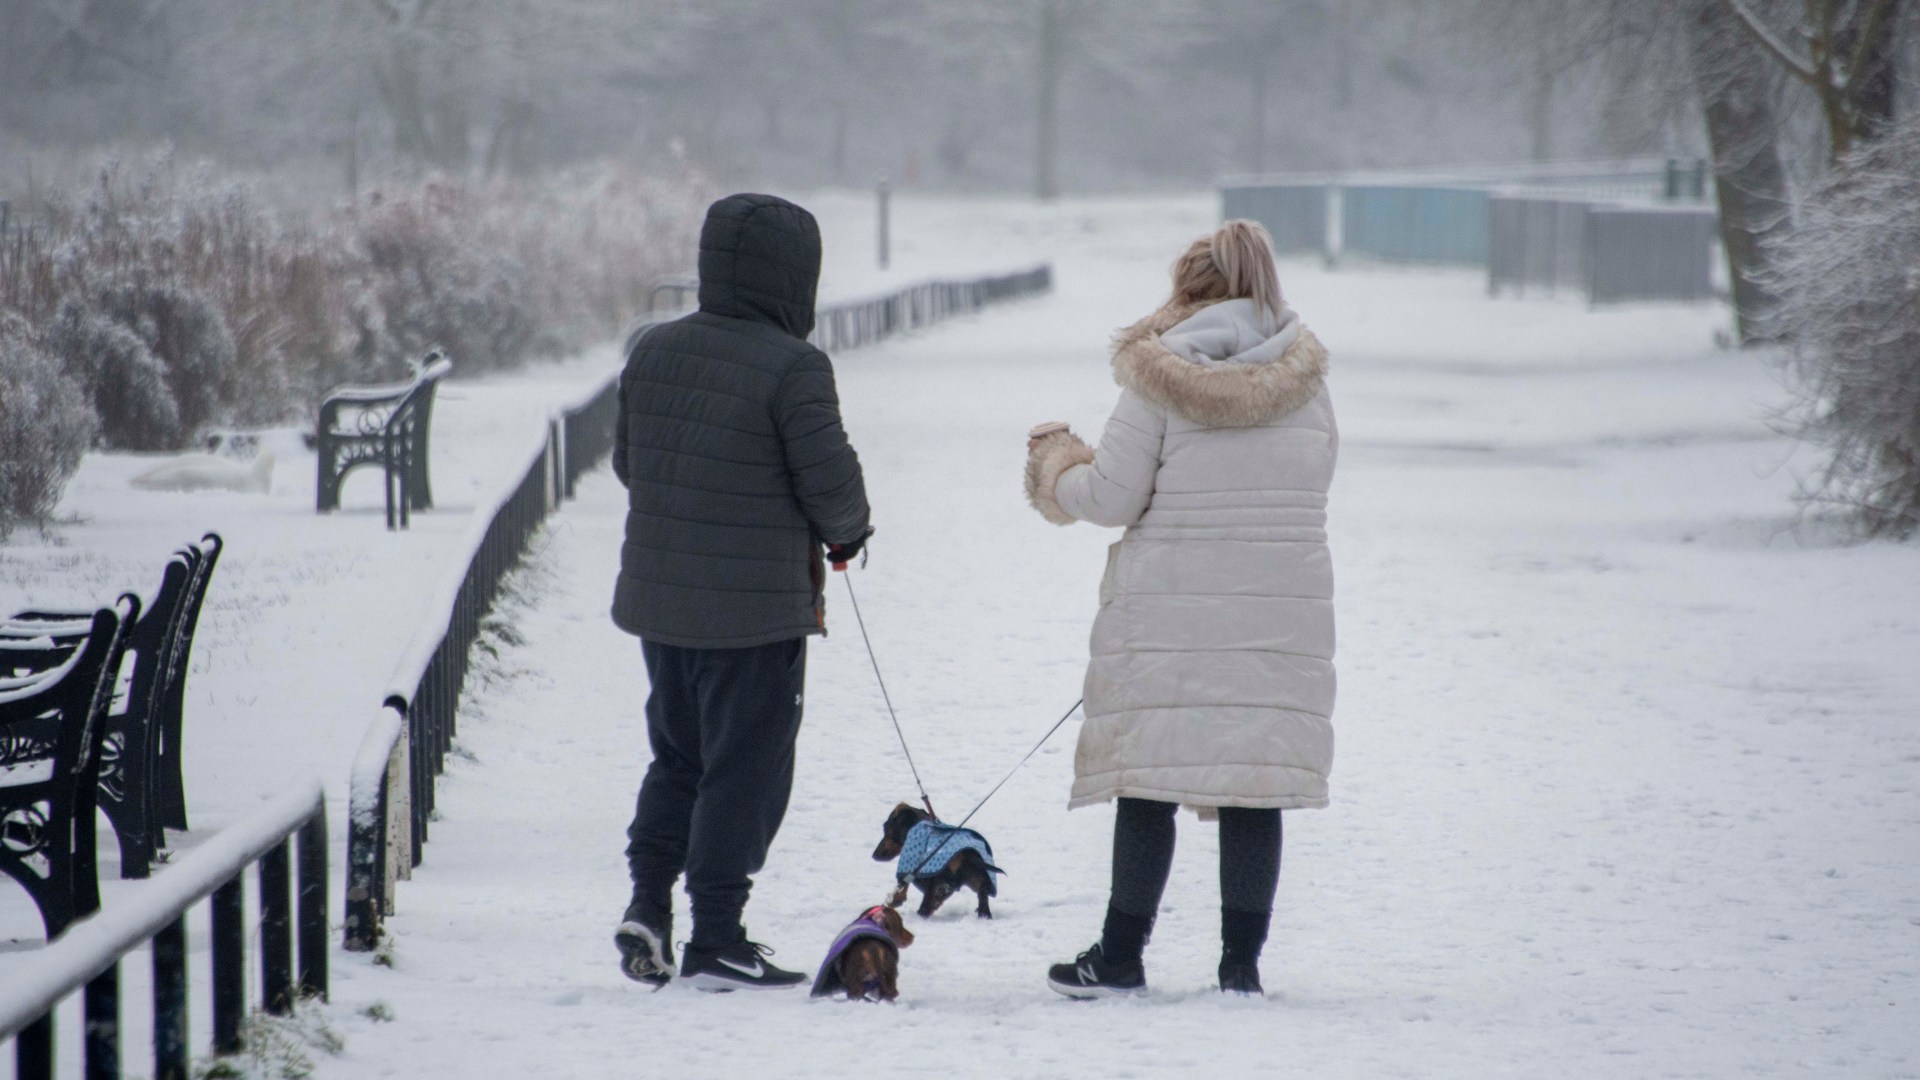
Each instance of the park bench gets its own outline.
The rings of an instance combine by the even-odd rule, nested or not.
[[[122,878],[144,878],[166,843],[165,829],[187,830],[182,753],[184,689],[193,639],[210,580],[224,544],[218,534],[208,533],[199,543],[184,546],[169,559],[154,599],[125,633],[125,655],[116,671],[115,697],[106,717],[99,767],[99,808],[106,813],[120,843]],[[26,679],[79,648],[89,632],[89,612],[41,610],[20,613],[0,624],[0,678]]]
[[[63,645],[51,635],[34,638],[11,636],[8,664],[18,664],[0,679],[0,870],[23,886],[39,909],[49,941],[77,919],[99,909],[95,813],[107,716],[129,631],[141,611],[138,598],[129,594],[86,619],[84,633],[75,636],[72,623],[52,623],[67,640]]]
[[[380,465],[385,473],[387,528],[408,528],[411,510],[432,508],[428,463],[430,417],[437,383],[452,369],[452,362],[436,349],[417,363],[415,377],[403,383],[372,387],[343,387],[330,394],[320,407],[314,438],[318,464],[316,508],[319,513],[339,509],[340,488],[347,474],[360,466]]]

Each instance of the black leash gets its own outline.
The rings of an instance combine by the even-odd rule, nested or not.
[[[1084,699],[1076,702],[1002,779],[969,812],[955,828],[963,827],[1044,745],[1051,737],[1084,703]]]
[[[1085,703],[1083,699],[1076,702],[1027,753],[969,812],[957,825],[947,826],[935,819],[935,825],[956,831],[963,828],[971,819],[1046,743],[1051,737]],[[908,875],[909,879],[920,877],[919,873],[940,850],[943,845],[937,842]]]
[[[957,825],[947,826],[939,819],[915,764],[892,702],[859,608],[848,563],[835,563],[834,570],[842,573],[845,578],[851,606],[888,712],[925,808],[935,824],[956,831],[964,827],[978,812],[1046,743],[1084,703],[1084,699],[1076,701],[1009,772],[979,801]],[[940,843],[935,845],[908,876],[915,878],[940,849]]]
[[[937,820],[938,816],[918,772],[888,692],[860,611],[852,584],[852,574],[847,571],[846,564],[837,564],[835,569],[841,572],[846,582],[849,598],[887,709],[923,803],[930,815]]]

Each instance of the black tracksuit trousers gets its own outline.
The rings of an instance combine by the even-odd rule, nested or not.
[[[793,777],[796,739],[802,716],[806,644],[802,637],[758,647],[726,649],[683,648],[641,641],[652,689],[645,709],[653,758],[639,792],[626,850],[636,898],[671,912],[671,889],[684,871],[693,914],[692,946],[711,951],[743,938],[741,918],[751,887],[751,876],[760,870],[787,808]]]

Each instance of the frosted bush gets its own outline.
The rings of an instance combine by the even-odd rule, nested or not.
[[[1920,529],[1920,121],[1909,121],[1882,139],[1863,148],[1805,203],[1793,232],[1775,244],[1780,304],[1774,315],[1782,337],[1794,343],[1791,366],[1802,396],[1796,419],[1804,435],[1828,449],[1831,458],[1808,498],[1841,503],[1855,511],[1868,535],[1910,536]]]
[[[690,274],[694,270],[691,239],[696,236],[711,194],[709,183],[697,173],[683,172],[663,178],[616,169],[573,170],[545,178],[536,188],[508,188],[489,204],[490,232],[515,251],[532,276],[541,310],[547,314],[547,334],[569,349],[607,338],[644,310],[650,290],[663,279]]]
[[[77,297],[63,304],[47,334],[48,349],[60,358],[65,372],[77,381],[99,420],[101,440],[108,448],[134,450],[176,449],[184,440],[179,406],[170,387],[167,370],[138,333]]]
[[[0,258],[0,309],[20,314],[81,386],[98,414],[105,443],[123,449],[179,449],[208,424],[261,425],[311,417],[320,400],[336,386],[395,378],[432,347],[445,347],[463,373],[505,369],[609,339],[643,307],[648,290],[663,276],[688,272],[708,185],[693,173],[657,176],[603,169],[555,173],[538,183],[464,184],[442,178],[383,190],[310,226],[285,221],[250,188],[159,156],[134,168],[109,161],[87,189],[50,200],[34,230]]]
[[[460,369],[469,372],[502,369],[525,361],[540,326],[525,268],[506,250],[476,232],[481,212],[474,195],[457,184],[435,180],[415,192],[383,197],[364,217],[357,238],[371,275],[371,290],[379,305],[382,329],[377,348],[390,369],[398,370],[403,361],[417,359],[433,347],[445,348]]]
[[[159,365],[169,393],[176,405],[175,444],[182,438],[192,440],[204,427],[226,420],[225,406],[247,396],[236,361],[235,345],[220,312],[204,297],[176,285],[124,285],[106,289],[99,299],[99,310],[105,317],[132,331]]]
[[[97,425],[81,385],[63,371],[59,360],[42,348],[23,317],[0,311],[0,538],[18,524],[44,517],[55,505],[95,435]]]

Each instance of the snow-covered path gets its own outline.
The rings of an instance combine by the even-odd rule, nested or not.
[[[607,472],[593,474],[543,537],[504,617],[513,634],[470,699],[424,865],[401,888],[388,967],[342,956],[331,1010],[348,1046],[319,1076],[822,1076],[926,1069],[957,1076],[1912,1076],[1920,1073],[1920,792],[1920,552],[1910,546],[1845,547],[1792,517],[1792,444],[1769,434],[1763,415],[1778,394],[1760,361],[1707,347],[1716,312],[1486,300],[1476,277],[1286,266],[1288,295],[1333,349],[1345,451],[1332,509],[1341,624],[1339,747],[1331,809],[1291,815],[1263,1002],[1225,1001],[1209,989],[1218,943],[1213,829],[1183,817],[1174,881],[1147,960],[1152,995],[1120,1003],[1070,1004],[1042,988],[1043,968],[1093,941],[1104,901],[1110,810],[1065,812],[1074,722],[976,818],[1009,869],[991,924],[951,905],[905,954],[895,1008],[640,989],[617,974],[609,936],[626,896],[622,834],[646,759],[638,646],[605,618],[620,534],[623,494]],[[1157,301],[1166,262],[1212,219],[1201,199],[1103,203],[1016,216],[979,213],[971,242],[1058,245],[1058,293],[837,360],[848,425],[866,464],[880,535],[855,586],[917,756],[941,810],[962,813],[1077,696],[1106,532],[1046,526],[1019,497],[1024,429],[1055,416],[1095,434],[1112,402],[1104,336]],[[748,914],[751,932],[809,970],[836,930],[890,885],[890,870],[867,858],[886,810],[913,792],[836,579],[830,640],[815,644],[793,806]]]

